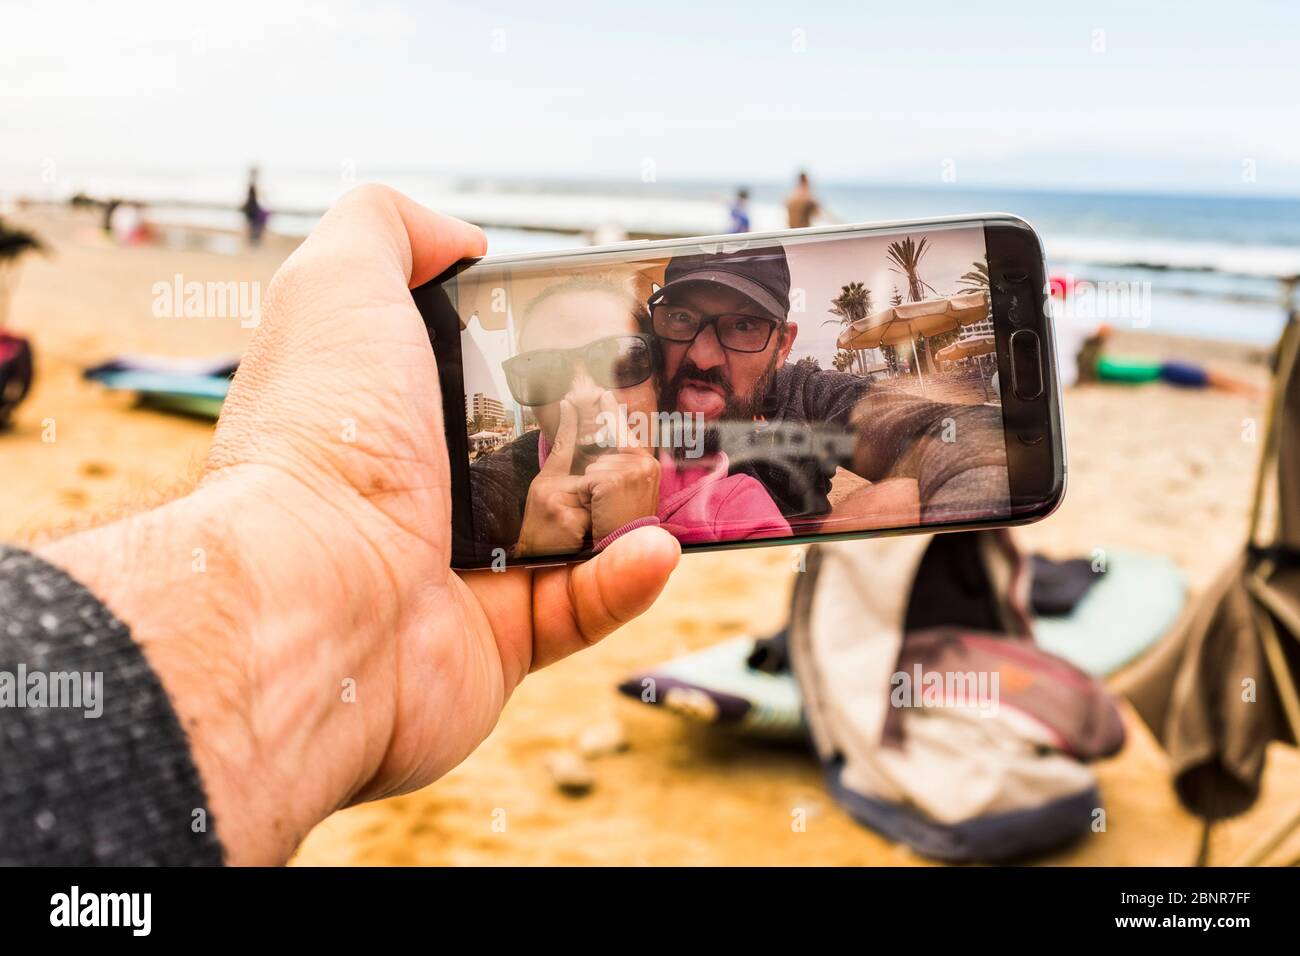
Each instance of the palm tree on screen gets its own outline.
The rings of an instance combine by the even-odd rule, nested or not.
[[[959,289],[962,293],[987,292],[991,289],[987,259],[972,263],[973,268],[965,273],[958,279]]]
[[[927,291],[932,294],[938,294],[934,288],[920,276],[920,265],[930,247],[927,237],[922,237],[919,242],[908,236],[903,239],[891,242],[887,248],[887,257],[891,264],[891,271],[904,277],[907,283],[907,302],[917,302],[925,299]]]
[[[866,317],[871,311],[871,293],[862,282],[851,282],[842,287],[840,294],[831,301],[830,313],[838,319],[826,320],[823,325],[837,323],[846,329],[856,321]],[[853,350],[859,374],[866,374],[865,362],[861,350]]]

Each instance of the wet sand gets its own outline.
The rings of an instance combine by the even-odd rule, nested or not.
[[[518,689],[490,740],[448,777],[417,793],[340,812],[312,832],[296,859],[305,864],[912,864],[923,860],[860,827],[835,807],[821,787],[816,762],[802,747],[767,745],[690,726],[676,717],[620,699],[613,688],[629,672],[733,636],[773,630],[784,618],[797,550],[778,548],[690,556],[652,612],[594,649],[531,677]],[[79,378],[81,368],[122,352],[204,355],[240,350],[250,333],[234,319],[161,319],[151,315],[152,285],[181,273],[188,280],[267,280],[293,243],[274,239],[258,252],[227,255],[187,248],[113,248],[95,229],[95,218],[45,214],[13,217],[36,228],[52,247],[52,256],[27,261],[14,298],[11,327],[34,338],[38,381],[10,432],[0,436],[0,537],[27,542],[60,527],[100,520],[175,493],[191,480],[210,442],[210,424],[144,410]],[[1261,414],[1254,400],[1150,385],[1134,389],[1088,385],[1065,396],[1071,485],[1062,510],[1044,523],[1015,531],[1021,545],[1063,557],[1123,546],[1171,555],[1182,565],[1195,589],[1204,586],[1242,543],[1258,444],[1243,440],[1243,423]],[[1051,864],[1188,864],[1196,855],[1201,826],[1175,802],[1163,756],[1139,721],[1131,718],[1125,752],[1098,765],[1108,829],[1042,861]],[[1211,859],[1225,863],[1289,810],[1300,793],[1300,760],[1294,749],[1272,748],[1264,797],[1251,813],[1216,830]],[[592,762],[596,785],[586,797],[566,797],[553,786],[544,763],[549,753],[569,746],[584,727],[613,718],[624,723],[629,750]],[[1257,350],[1125,333],[1116,340],[1116,352],[1200,359],[1263,384],[1267,377]]]

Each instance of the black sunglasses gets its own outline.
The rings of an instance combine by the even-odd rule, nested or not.
[[[706,314],[688,307],[666,303],[662,300],[651,302],[652,323],[655,334],[661,339],[677,343],[691,343],[707,325],[713,325],[720,345],[728,350],[745,353],[762,352],[768,347],[772,333],[780,323],[770,318],[740,313]]]
[[[569,349],[542,349],[523,352],[503,362],[508,388],[517,403],[533,408],[562,400],[573,382],[575,365],[580,364],[595,383],[606,389],[628,388],[648,381],[656,367],[656,347],[652,336],[640,333],[630,333],[600,339],[580,347]]]

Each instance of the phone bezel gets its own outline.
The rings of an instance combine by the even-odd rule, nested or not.
[[[464,389],[460,350],[461,320],[441,285],[475,264],[508,265],[563,260],[566,265],[585,259],[634,252],[652,257],[681,248],[715,245],[736,249],[790,239],[817,236],[867,235],[979,225],[984,228],[1003,413],[1003,437],[1006,444],[1013,513],[1005,516],[867,531],[822,532],[768,540],[683,545],[683,551],[700,552],[852,540],[915,533],[932,533],[1010,527],[1041,520],[1058,508],[1065,492],[1067,471],[1045,255],[1039,236],[1027,221],[1008,213],[981,214],[752,233],[659,240],[637,240],[575,249],[513,254],[462,260],[411,293],[429,332],[440,378],[444,426],[449,457],[453,529],[452,567],[461,570],[513,567],[549,567],[589,560],[592,555],[486,558],[465,555],[461,542],[474,542],[470,496],[468,441],[463,419]],[[1009,340],[1012,330],[1031,329],[1039,337],[1044,384],[1041,396],[1027,403],[1016,398],[1011,388]],[[998,304],[1014,297],[1020,310],[1030,309],[1024,320],[1011,327],[1008,319],[999,320]],[[1004,277],[1011,272],[1025,272],[1026,282],[1009,284]],[[1007,412],[1009,399],[1016,421],[1010,421]]]

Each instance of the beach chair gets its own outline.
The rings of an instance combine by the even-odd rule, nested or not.
[[[1206,863],[1212,824],[1250,809],[1258,797],[1267,748],[1274,740],[1294,745],[1300,740],[1300,399],[1300,312],[1293,306],[1296,279],[1286,283],[1287,320],[1275,353],[1275,375],[1267,421],[1259,435],[1263,444],[1246,547],[1200,601],[1180,632],[1132,670],[1119,689],[1129,698],[1170,755],[1176,792],[1185,806],[1206,821],[1199,862]],[[1258,865],[1300,828],[1300,807],[1281,826],[1261,837],[1235,864]]]

